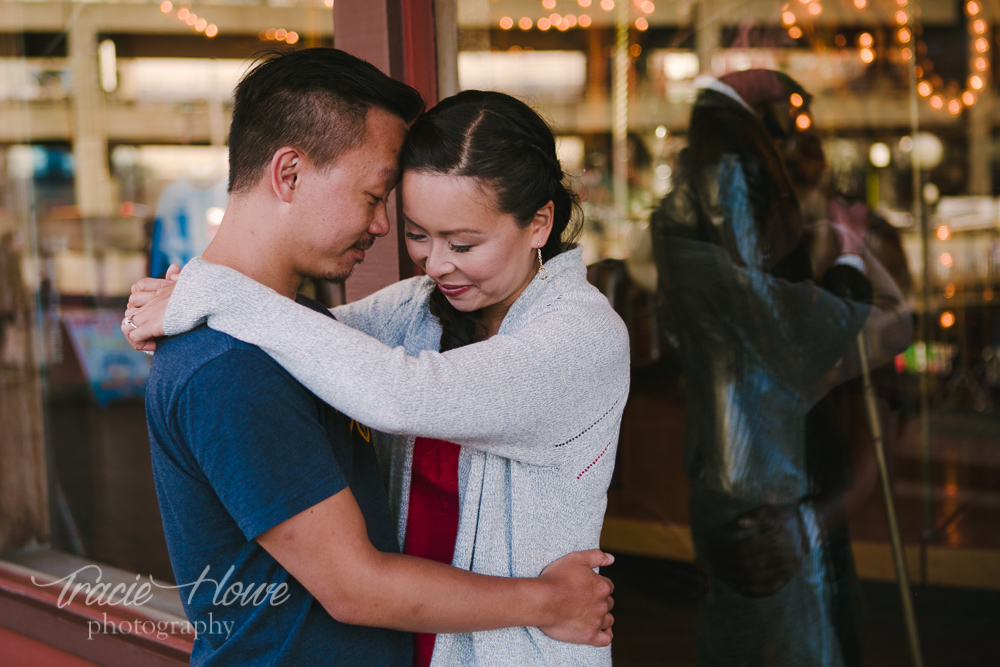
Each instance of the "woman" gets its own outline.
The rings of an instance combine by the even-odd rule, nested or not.
[[[398,514],[400,541],[407,553],[438,559],[479,573],[503,576],[534,576],[559,555],[598,545],[629,378],[628,333],[603,296],[586,282],[581,250],[572,246],[575,197],[564,185],[551,131],[530,107],[502,93],[466,91],[444,101],[413,124],[402,159],[403,211],[408,252],[427,275],[397,283],[361,301],[333,310],[340,323],[301,307],[233,270],[196,260],[187,266],[166,310],[165,333],[177,334],[202,322],[264,349],[315,394],[361,423],[397,436],[376,442],[387,473],[390,498]],[[610,665],[610,650],[560,643],[535,628],[511,628],[481,633],[418,638],[416,660],[435,664]],[[163,316],[133,307],[149,299],[140,295],[130,305],[129,316],[145,321]]]

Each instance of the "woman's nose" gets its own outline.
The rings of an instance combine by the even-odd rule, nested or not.
[[[443,248],[434,248],[432,247],[427,256],[424,269],[429,277],[436,279],[445,276],[454,270],[454,265],[447,256],[447,251]]]

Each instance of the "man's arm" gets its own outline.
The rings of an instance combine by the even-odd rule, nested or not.
[[[521,626],[537,626],[556,640],[607,647],[612,638],[612,583],[590,569],[608,565],[614,560],[598,550],[573,553],[553,563],[538,578],[510,578],[483,576],[429,560],[377,551],[367,537],[365,521],[350,489],[345,489],[258,536],[256,541],[311,592],[333,618],[345,623],[420,632],[457,633]]]

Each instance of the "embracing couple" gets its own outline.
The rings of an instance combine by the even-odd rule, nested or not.
[[[237,86],[230,137],[230,202],[218,233],[202,257],[163,280],[147,279],[136,284],[121,328],[136,349],[156,350],[147,391],[147,411],[157,492],[176,583],[196,582],[206,568],[243,587],[280,586],[283,594],[245,604],[218,605],[215,587],[201,587],[182,598],[191,621],[208,616],[233,623],[232,635],[201,634],[194,644],[192,665],[610,665],[612,583],[594,571],[613,559],[597,549],[629,380],[627,331],[604,297],[587,283],[581,251],[572,244],[579,227],[576,198],[566,186],[550,129],[527,105],[502,93],[465,91],[426,111],[419,94],[363,61],[335,49],[307,49],[271,58],[254,67]],[[387,199],[396,186],[401,189],[407,251],[424,273],[331,312],[296,293],[303,279],[345,280],[376,238],[388,234]]]

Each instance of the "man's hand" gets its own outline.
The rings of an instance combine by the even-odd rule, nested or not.
[[[607,566],[614,562],[613,556],[597,549],[571,553],[551,563],[542,571],[540,578],[550,584],[555,592],[555,603],[552,610],[553,622],[539,627],[546,635],[561,641],[602,647],[610,645],[613,635],[611,628],[614,621],[611,611],[614,603],[612,597],[613,585],[610,580],[594,572],[593,568]]]
[[[740,594],[753,598],[767,597],[775,594],[798,572],[802,561],[809,552],[809,541],[797,506],[784,506],[764,505],[741,515],[725,527],[726,536],[712,540],[710,551],[706,556],[714,574],[730,585]]]
[[[168,268],[164,279],[143,278],[132,285],[130,297],[121,326],[121,331],[131,346],[136,350],[151,352],[155,350],[155,338],[163,336],[163,325],[167,304],[181,272],[179,265],[173,264]]]

